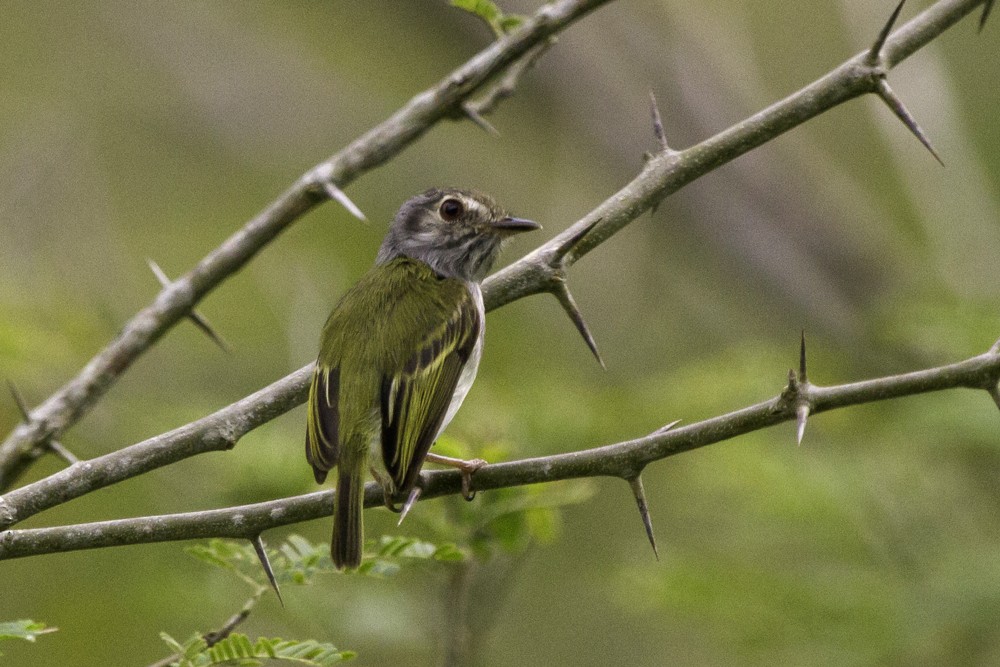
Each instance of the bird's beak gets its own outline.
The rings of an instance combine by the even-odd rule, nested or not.
[[[493,223],[490,226],[498,231],[516,233],[541,229],[540,224],[531,220],[511,217],[505,217]]]

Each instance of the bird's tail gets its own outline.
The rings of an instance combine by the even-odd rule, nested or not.
[[[338,483],[335,495],[334,524],[331,546],[331,554],[333,562],[338,569],[354,569],[360,565],[363,545],[363,528],[362,505],[364,487],[362,477],[363,465],[352,465],[343,459],[338,467]]]

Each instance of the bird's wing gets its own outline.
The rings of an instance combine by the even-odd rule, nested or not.
[[[319,361],[314,372],[309,392],[306,437],[306,456],[313,469],[317,483],[322,483],[325,479],[328,471],[338,464],[339,458],[339,380],[340,368],[326,366]]]
[[[460,289],[449,290],[454,296],[454,308],[447,309],[448,317],[427,321],[422,335],[412,337],[419,342],[402,360],[402,365],[383,374],[380,392],[381,433],[383,462],[396,490],[408,492],[416,482],[423,460],[437,435],[452,399],[462,371],[477,342],[482,324],[476,304],[469,290],[463,284]]]

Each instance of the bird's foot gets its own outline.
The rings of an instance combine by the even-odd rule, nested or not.
[[[383,496],[383,501],[386,508],[395,513],[402,513],[407,508],[397,506],[393,499],[394,492],[392,483],[380,474],[374,467],[370,467],[369,469],[372,476],[379,484],[382,490]]]
[[[471,490],[472,475],[482,467],[488,464],[486,460],[477,458],[468,460],[428,453],[425,458],[426,461],[456,468],[460,471],[462,483],[462,496],[467,501],[472,501],[475,497],[475,491]]]

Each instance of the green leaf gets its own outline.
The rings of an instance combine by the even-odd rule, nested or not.
[[[46,627],[44,623],[38,622],[28,619],[24,619],[14,621],[0,622],[0,640],[15,639],[20,639],[31,642],[34,642],[39,635],[55,632],[57,628]]]
[[[44,623],[38,622],[28,619],[5,622],[0,623],[0,639],[22,639],[33,643],[38,635],[54,632],[58,629],[46,627]]]
[[[208,648],[204,639],[196,636],[182,646],[164,633],[160,635],[179,656],[177,667],[206,667],[239,665],[244,667],[262,665],[264,661],[321,667],[326,667],[355,657],[355,652],[338,650],[334,645],[313,640],[299,641],[260,637],[254,643],[246,634],[234,633]]]
[[[382,536],[377,544],[377,551],[378,557],[423,560],[455,561],[464,559],[465,555],[458,547],[453,544],[436,545],[432,543],[415,538],[398,536]]]
[[[185,552],[207,564],[224,569],[233,569],[234,565],[231,561],[231,554],[222,555],[219,547],[223,540],[213,540],[207,545],[194,545],[185,548]]]
[[[478,16],[491,25],[493,25],[499,21],[504,14],[497,6],[497,5],[489,0],[452,0],[451,4],[455,7],[466,11]]]
[[[362,575],[383,578],[397,574],[404,563],[415,563],[423,561],[454,562],[464,560],[468,554],[452,543],[436,544],[409,537],[385,536],[375,543],[375,554],[367,556],[358,571]],[[300,585],[310,584],[317,574],[344,574],[333,567],[327,543],[315,544],[294,533],[276,548],[267,548],[268,557],[278,585],[288,583]],[[227,570],[254,586],[258,594],[270,586],[252,545],[247,542],[216,539],[207,544],[188,547],[186,552],[212,566]]]
[[[504,15],[499,22],[500,27],[505,34],[513,31],[520,27],[524,22],[526,17],[522,15]]]
[[[482,19],[491,29],[498,38],[520,26],[524,21],[524,17],[519,15],[506,15],[492,0],[452,0],[451,5],[473,14]]]
[[[175,640],[172,636],[165,632],[160,632],[160,638],[167,644],[170,649],[176,653],[180,653],[183,652],[184,648],[180,643]]]

